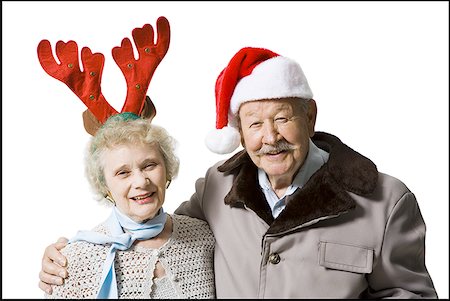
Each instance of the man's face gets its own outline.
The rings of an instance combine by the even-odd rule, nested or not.
[[[255,165],[266,172],[272,185],[279,180],[283,182],[288,181],[287,186],[291,183],[294,176],[303,163],[307,155],[309,147],[309,138],[313,136],[316,113],[316,108],[314,100],[310,100],[307,105],[308,109],[306,111],[301,108],[300,102],[304,101],[297,98],[287,98],[285,99],[252,101],[243,103],[240,107],[239,112],[241,131],[244,146]]]

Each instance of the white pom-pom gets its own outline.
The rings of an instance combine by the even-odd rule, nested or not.
[[[241,137],[238,131],[233,127],[227,126],[221,129],[216,129],[208,133],[205,140],[205,143],[209,150],[215,153],[220,154],[227,154],[233,152],[240,144]]]

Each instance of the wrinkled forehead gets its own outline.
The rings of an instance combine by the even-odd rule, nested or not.
[[[303,100],[296,98],[286,98],[282,99],[268,99],[249,101],[242,104],[239,109],[239,113],[240,117],[259,115],[265,113],[276,113],[285,111],[286,112],[295,112],[297,107],[300,107],[300,102]]]
[[[104,148],[100,155],[100,159],[103,164],[107,158],[109,162],[110,161],[139,159],[154,158],[162,158],[163,156],[157,142],[145,143],[144,141],[139,143],[120,143],[114,144]]]

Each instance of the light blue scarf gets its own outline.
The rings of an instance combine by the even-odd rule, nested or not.
[[[111,236],[92,231],[79,231],[73,238],[69,240],[69,243],[81,240],[97,244],[112,244],[103,267],[102,277],[100,283],[100,288],[97,299],[118,299],[117,284],[114,265],[116,250],[126,250],[131,247],[135,240],[145,240],[157,236],[164,228],[167,217],[162,207],[154,218],[144,223],[137,223],[114,207],[111,214],[106,222],[106,227],[111,231]],[[128,230],[127,234],[124,230]]]

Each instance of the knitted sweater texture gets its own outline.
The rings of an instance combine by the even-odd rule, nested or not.
[[[172,214],[173,232],[171,237],[164,245],[157,249],[150,249],[134,245],[126,251],[117,251],[115,259],[115,268],[118,288],[119,298],[147,299],[152,298],[189,298],[200,299],[215,298],[213,262],[214,248],[214,237],[206,222],[186,216]],[[69,276],[61,286],[53,286],[53,295],[45,295],[46,298],[95,298],[99,288],[103,265],[111,245],[99,245],[82,241],[78,241],[68,245],[62,250],[62,254],[67,257]],[[167,279],[154,279],[154,270],[158,260],[163,265]],[[110,234],[104,223],[94,228],[95,231],[105,234]]]

